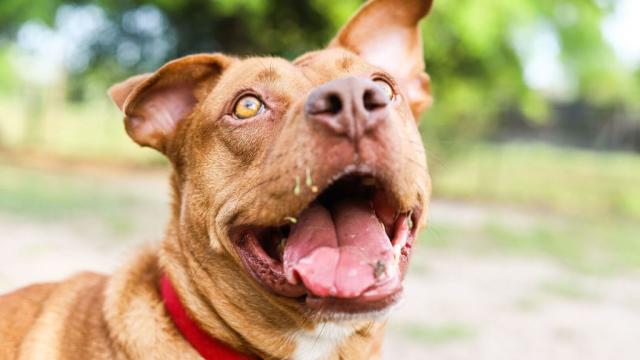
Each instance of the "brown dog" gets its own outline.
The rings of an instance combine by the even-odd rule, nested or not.
[[[33,285],[0,298],[0,358],[14,359],[197,359],[207,351],[180,324],[179,310],[185,310],[192,329],[240,358],[287,359],[378,359],[385,314],[401,295],[402,282],[414,238],[425,217],[430,188],[424,151],[416,120],[431,102],[429,79],[425,72],[418,21],[428,13],[432,0],[371,0],[353,17],[326,49],[308,53],[291,62],[277,58],[234,58],[219,54],[192,55],[170,62],[155,73],[137,76],[113,87],[109,94],[125,115],[126,132],[139,144],[157,149],[171,160],[174,200],[166,237],[159,248],[147,248],[111,277],[85,273],[59,283]],[[178,311],[166,301],[172,293],[177,295]]]

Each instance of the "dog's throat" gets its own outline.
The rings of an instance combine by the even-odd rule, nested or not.
[[[369,289],[375,287],[396,287],[400,281],[395,262],[393,245],[384,227],[367,199],[351,199],[336,202],[329,208],[315,202],[299,216],[298,223],[292,227],[284,252],[283,261],[284,270],[289,283],[294,284],[302,283],[313,295],[323,297],[352,298],[359,297]]]
[[[258,358],[241,353],[224,344],[218,340],[212,337],[198,326],[196,322],[192,320],[181,302],[168,276],[166,274],[161,277],[160,284],[160,291],[164,305],[173,322],[180,333],[205,360],[259,360]]]

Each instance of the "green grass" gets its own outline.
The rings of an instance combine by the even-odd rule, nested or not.
[[[116,162],[133,162],[147,164],[163,163],[162,157],[155,151],[141,148],[128,137],[123,126],[123,116],[115,106],[107,100],[106,94],[100,94],[98,100],[80,104],[69,104],[53,95],[43,100],[42,111],[30,112],[31,104],[24,98],[0,98],[0,147],[17,152],[28,150],[56,157]],[[34,123],[39,125],[30,128],[28,123]]]
[[[93,219],[107,224],[110,229],[116,233],[126,233],[133,230],[133,224],[125,210],[141,201],[133,195],[121,192],[107,186],[102,185],[94,179],[64,174],[56,174],[39,170],[21,168],[0,163],[0,212],[2,212],[36,221],[71,221],[76,218]]]
[[[589,287],[577,277],[571,276],[565,276],[559,278],[545,281],[539,284],[537,291],[525,295],[515,300],[513,304],[514,308],[522,312],[533,312],[538,311],[547,304],[550,296],[554,298],[571,302],[596,302],[602,300],[602,294],[597,292],[594,288]]]
[[[549,257],[576,271],[601,275],[613,274],[632,269],[640,269],[640,224],[631,220],[622,220],[608,219],[598,220],[563,217],[559,219],[534,219],[534,224],[525,228],[505,222],[492,221],[476,226],[466,226],[462,224],[433,224],[421,234],[420,241],[430,248],[449,249],[456,249],[475,254],[496,254],[526,257]]]
[[[415,342],[428,345],[440,345],[465,340],[471,338],[475,335],[475,331],[469,327],[465,325],[457,323],[448,323],[431,326],[427,326],[422,324],[412,323],[400,325],[399,331],[409,339]]]
[[[531,229],[524,230],[511,228],[504,224],[488,224],[483,231],[486,237],[490,239],[497,247],[512,253],[524,254],[551,255],[572,268],[586,272],[603,273],[614,272],[631,268],[640,268],[640,225],[632,221],[619,221],[607,219],[596,221],[568,219],[563,223],[557,224],[542,221]]]
[[[442,162],[434,170],[434,196],[439,197],[476,201],[488,201],[551,210],[570,215],[592,215],[610,217],[616,216],[640,220],[640,156],[623,153],[600,153],[540,145],[529,145],[515,144],[498,146],[484,144],[472,146],[452,159]]]
[[[540,284],[540,290],[544,293],[560,298],[575,301],[594,301],[599,299],[598,294],[584,286],[584,285],[574,279],[557,279],[552,281],[548,281]]]
[[[515,309],[521,312],[528,313],[534,312],[539,310],[543,305],[545,301],[538,296],[524,296],[514,301],[513,305]]]

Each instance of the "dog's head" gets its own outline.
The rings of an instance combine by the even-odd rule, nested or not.
[[[114,86],[109,94],[124,113],[127,132],[138,144],[155,148],[170,158],[175,170],[174,185],[178,194],[174,214],[177,237],[189,237],[210,253],[197,260],[204,264],[221,255],[235,270],[235,280],[220,275],[222,281],[253,285],[228,288],[245,297],[247,291],[265,292],[273,301],[294,304],[302,311],[327,317],[347,313],[371,314],[384,310],[397,301],[416,232],[424,220],[430,187],[423,147],[416,120],[431,102],[429,76],[424,72],[423,51],[418,22],[428,13],[432,0],[372,0],[365,4],[325,49],[308,53],[292,61],[270,57],[234,58],[219,54],[192,55],[168,63],[153,74],[140,75]]]

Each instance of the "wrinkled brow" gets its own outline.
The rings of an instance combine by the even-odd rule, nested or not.
[[[270,67],[260,71],[256,76],[255,78],[257,81],[264,82],[272,82],[277,80],[281,77],[280,76],[274,67]]]
[[[298,66],[305,66],[314,61],[317,56],[317,54],[313,53],[308,53],[298,58],[293,61],[293,65]]]

